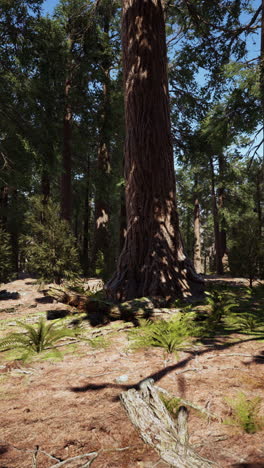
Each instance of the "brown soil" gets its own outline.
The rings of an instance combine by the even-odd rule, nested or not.
[[[121,328],[129,325],[115,322],[115,332],[111,338],[111,345],[106,349],[93,349],[86,343],[78,343],[74,351],[66,351],[62,361],[48,361],[34,360],[27,364],[16,361],[6,362],[4,354],[0,355],[0,380],[1,384],[0,399],[1,428],[0,441],[0,468],[50,468],[71,457],[84,456],[62,465],[68,468],[86,467],[101,468],[167,467],[166,463],[161,460],[156,452],[145,445],[130,422],[119,400],[119,393],[152,376],[160,387],[206,408],[224,419],[230,416],[230,408],[224,398],[231,398],[242,391],[250,398],[260,396],[263,400],[261,411],[264,417],[264,342],[245,335],[238,335],[223,339],[219,338],[202,347],[181,353],[166,360],[162,349],[152,349],[133,352],[128,348],[127,333]],[[189,417],[190,442],[200,454],[218,463],[220,467],[264,468],[264,430],[249,435],[240,428],[204,418],[197,412],[191,411]],[[16,281],[5,286],[7,291],[20,293],[20,298],[0,300],[2,329],[9,331],[16,320],[26,317],[34,322],[41,313],[54,310],[67,310],[67,306],[54,303],[46,303],[42,293],[38,292],[33,280],[27,279]],[[101,327],[102,333],[110,330]]]

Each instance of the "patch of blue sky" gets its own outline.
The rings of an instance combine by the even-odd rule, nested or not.
[[[42,10],[44,14],[53,14],[55,8],[58,3],[58,0],[45,0],[42,5]]]

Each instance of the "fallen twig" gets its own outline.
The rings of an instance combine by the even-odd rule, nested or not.
[[[224,354],[215,354],[210,356],[206,356],[206,359],[213,359],[215,357],[225,357],[234,356],[249,357],[253,358],[264,359],[264,356],[255,355],[243,353],[226,353]]]
[[[126,447],[118,448],[100,449],[100,450],[96,452],[92,452],[72,457],[61,462],[51,466],[50,468],[60,468],[68,463],[82,458],[89,457],[94,457],[94,458],[90,460],[81,467],[83,468],[91,466],[91,464],[101,453],[105,453],[115,451],[123,451],[128,450],[135,447],[129,446]]]

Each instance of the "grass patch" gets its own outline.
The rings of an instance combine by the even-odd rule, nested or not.
[[[96,336],[98,337],[91,338],[87,338],[86,340],[93,349],[106,349],[111,345],[111,341],[103,336]]]
[[[140,326],[135,328],[128,332],[128,336],[131,343],[131,348],[135,350],[138,349],[152,347],[156,347],[164,349],[169,355],[183,349],[189,344],[194,331],[193,317],[186,315],[177,315],[177,317],[170,320],[169,321],[161,320],[155,322],[144,320],[140,321]]]
[[[58,327],[56,323],[49,323],[44,321],[43,316],[36,325],[30,325],[24,322],[16,322],[24,331],[9,333],[7,336],[0,340],[0,350],[3,351],[8,350],[15,351],[19,351],[20,355],[19,359],[25,360],[33,355],[42,353],[44,352],[50,354],[52,353],[54,358],[59,358],[61,355],[60,351],[56,349],[56,344],[63,339],[67,337],[72,337],[76,336],[76,330],[71,330],[65,327]]]
[[[181,399],[176,397],[169,397],[163,394],[164,393],[159,393],[159,396],[164,405],[170,414],[174,417],[176,417],[179,409],[181,405]]]
[[[240,392],[234,399],[226,398],[225,400],[231,408],[232,412],[232,416],[224,421],[224,423],[230,425],[240,427],[245,432],[251,434],[255,433],[260,430],[264,427],[264,419],[259,416],[259,412],[262,400],[260,397],[255,397],[249,400],[244,393]]]

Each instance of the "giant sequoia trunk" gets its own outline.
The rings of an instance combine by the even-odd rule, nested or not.
[[[170,126],[164,17],[160,0],[123,0],[123,10],[122,33],[125,93],[126,142],[125,149],[126,205],[128,227],[124,247],[119,259],[116,273],[107,285],[108,294],[119,301],[143,296],[156,296],[173,297],[191,294],[202,290],[202,282],[195,272],[184,252],[178,225],[178,217],[176,209],[174,166]]]

